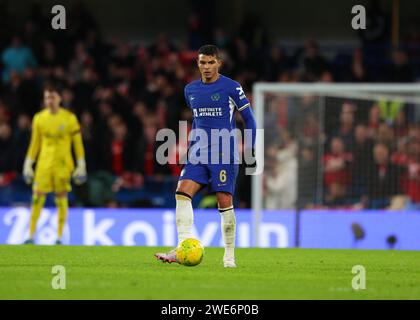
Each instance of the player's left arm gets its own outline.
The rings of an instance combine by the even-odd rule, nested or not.
[[[252,168],[256,167],[255,151],[256,137],[256,122],[251,106],[250,102],[246,96],[241,86],[238,83],[233,90],[235,91],[231,90],[230,97],[233,101],[237,110],[240,112],[241,116],[245,123],[245,128],[251,133],[249,134],[245,133],[244,138],[245,146],[245,165]]]
[[[251,134],[251,142],[247,136],[245,133],[245,163],[247,167],[255,168],[256,166],[255,143],[256,145],[256,121],[252,110],[249,106],[241,111],[240,112],[242,117],[245,123],[246,130],[250,130]]]
[[[86,167],[85,154],[82,137],[81,132],[80,125],[75,115],[72,115],[72,129],[71,127],[72,142],[76,158],[76,162],[77,164],[75,169],[73,173],[73,178],[75,183],[80,185],[86,181],[87,177]]]

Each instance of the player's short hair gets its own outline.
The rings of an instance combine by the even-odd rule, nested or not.
[[[198,55],[202,54],[205,55],[212,56],[216,56],[216,58],[220,59],[220,52],[218,47],[214,45],[208,44],[200,47],[198,51]]]
[[[44,92],[46,91],[51,92],[55,92],[61,95],[62,88],[56,83],[52,81],[47,81],[44,85]]]

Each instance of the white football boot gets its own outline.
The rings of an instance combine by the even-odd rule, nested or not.
[[[225,269],[226,268],[236,268],[236,265],[234,256],[228,256],[224,255],[223,261]]]
[[[157,259],[162,261],[164,263],[171,263],[178,262],[176,256],[176,249],[174,249],[166,253],[157,253],[154,255]]]

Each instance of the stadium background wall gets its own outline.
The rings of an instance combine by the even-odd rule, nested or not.
[[[353,29],[349,27],[351,22],[351,9],[355,4],[354,0],[347,0],[335,1],[333,7],[330,0],[308,1],[307,0],[287,1],[266,0],[257,2],[250,0],[236,0],[232,1],[212,0],[199,1],[195,5],[193,1],[186,0],[172,1],[132,1],[126,0],[119,2],[108,0],[90,0],[83,3],[89,11],[94,16],[103,32],[108,38],[117,37],[124,39],[140,39],[145,42],[160,32],[170,32],[171,36],[184,38],[188,17],[193,6],[205,13],[210,25],[215,24],[229,32],[239,25],[244,16],[252,16],[258,20],[270,34],[283,40],[292,39],[297,41],[309,38],[316,35],[317,40],[338,38],[340,41],[357,40],[357,36]],[[403,23],[408,22],[417,8],[417,1],[400,1],[400,19]],[[18,16],[24,17],[31,8],[26,1],[10,1],[9,5],[13,12]],[[390,14],[392,6],[392,0],[378,0],[385,13]],[[45,9],[57,4],[55,0],[43,0],[41,4]],[[80,2],[78,0],[64,0],[59,3],[68,7]],[[361,0],[356,3],[368,6],[369,0]],[[255,17],[265,17],[260,19]]]

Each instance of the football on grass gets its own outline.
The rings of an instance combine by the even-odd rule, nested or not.
[[[204,249],[202,245],[199,240],[192,238],[188,238],[181,242],[181,243],[176,250],[177,261],[181,264],[187,266],[195,266],[201,263],[204,255]]]

